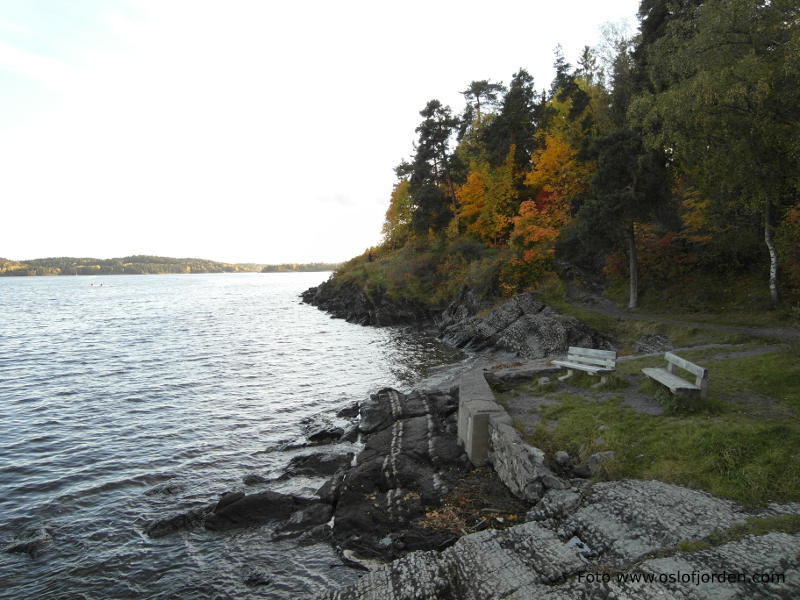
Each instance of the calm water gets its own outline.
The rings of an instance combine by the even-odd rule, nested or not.
[[[270,526],[223,533],[191,530],[152,540],[141,532],[147,520],[166,516],[216,500],[220,493],[233,489],[262,490],[242,484],[242,476],[252,473],[275,477],[299,450],[287,451],[281,447],[303,438],[299,421],[305,416],[337,410],[384,384],[405,388],[437,368],[461,358],[424,335],[352,325],[299,302],[298,293],[328,276],[317,274],[253,274],[0,278],[0,548],[29,537],[47,540],[39,557],[0,552],[0,598],[30,599],[181,598],[305,598],[326,587],[352,582],[358,574],[342,566],[328,545],[302,547],[292,540],[270,541]],[[295,479],[274,490],[310,493],[320,482]],[[254,570],[271,577],[269,585],[253,586],[245,582]]]

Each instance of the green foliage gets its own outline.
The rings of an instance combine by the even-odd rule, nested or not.
[[[347,262],[334,275],[334,283],[355,283],[372,298],[383,295],[394,301],[408,301],[436,308],[444,308],[465,285],[476,291],[479,297],[490,297],[498,293],[498,274],[501,267],[509,258],[507,251],[486,246],[473,238],[463,237],[450,240],[441,236],[430,238],[415,238],[399,249],[377,248]]]
[[[462,92],[468,104],[459,117],[436,99],[422,109],[413,156],[395,169],[399,179],[389,202],[377,264],[354,263],[344,269],[342,279],[363,282],[370,294],[384,293],[440,305],[465,283],[479,285],[481,293],[505,296],[541,286],[555,266],[567,261],[599,273],[605,264],[611,295],[629,281],[629,306],[636,307],[641,292],[643,306],[728,314],[732,305],[755,311],[773,305],[778,288],[766,286],[765,262],[784,280],[782,314],[800,316],[800,166],[800,94],[800,23],[796,2],[748,0],[643,0],[640,7],[640,35],[635,38],[609,28],[603,48],[584,48],[576,69],[557,53],[555,77],[547,90],[538,92],[529,73],[520,68],[507,87],[487,79],[471,81]],[[753,280],[756,266],[763,291],[743,299]],[[774,228],[776,256],[763,240]],[[679,337],[695,340],[703,336],[678,332]]]

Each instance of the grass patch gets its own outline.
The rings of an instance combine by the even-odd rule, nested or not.
[[[552,430],[540,425],[528,438],[530,442],[551,454],[559,450],[567,450],[571,455],[583,458],[599,450],[614,450],[615,458],[606,465],[611,478],[656,479],[706,490],[716,495],[735,500],[749,506],[763,504],[770,501],[788,501],[800,497],[800,424],[793,422],[751,419],[736,415],[651,416],[632,412],[621,405],[619,400],[592,402],[571,395],[559,394],[559,405],[543,407],[540,412],[543,422],[554,419],[558,423]],[[598,437],[605,439],[602,447],[597,446]]]
[[[645,335],[662,335],[667,337],[678,347],[683,347],[717,343],[741,343],[749,341],[753,338],[743,333],[712,330],[699,327],[680,325],[647,320],[630,319],[608,315],[571,305],[556,291],[550,291],[541,294],[542,301],[563,313],[574,317],[597,330],[608,335],[617,343],[619,356],[634,354],[636,342]],[[670,318],[678,318],[671,314]]]
[[[776,352],[755,356],[708,362],[710,386],[712,384],[715,393],[728,396],[752,394],[766,395],[800,411],[800,352],[795,348],[788,351]]]

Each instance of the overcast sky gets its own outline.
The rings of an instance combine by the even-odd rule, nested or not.
[[[492,2],[417,0],[394,2],[336,0],[281,3],[263,0],[0,0],[0,257],[18,260],[52,256],[90,256],[102,258],[139,254],[205,258],[222,261],[275,263],[345,260],[377,242],[394,179],[393,167],[411,153],[420,111],[430,98],[438,98],[460,112],[464,103],[459,91],[478,78],[507,82],[521,66],[533,74],[537,90],[550,86],[554,46],[560,42],[569,61],[575,62],[581,47],[599,42],[601,24],[627,18],[634,29],[638,0],[496,0]]]

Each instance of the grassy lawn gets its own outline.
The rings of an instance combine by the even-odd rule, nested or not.
[[[610,449],[615,452],[615,459],[606,466],[611,479],[629,478],[656,479],[701,489],[751,506],[773,501],[785,502],[800,499],[800,423],[781,420],[760,420],[731,415],[652,416],[633,412],[615,399],[592,403],[582,398],[562,396],[560,405],[542,408],[540,415],[546,421],[557,421],[558,425],[552,429],[541,426],[527,438],[529,442],[551,453],[565,449],[573,456],[584,458],[595,452]]]
[[[615,458],[607,466],[610,478],[656,479],[705,490],[748,506],[762,505],[771,501],[784,502],[800,500],[800,352],[795,348],[760,355],[714,360],[725,349],[713,348],[681,352],[681,356],[709,368],[709,397],[699,410],[691,414],[667,414],[655,416],[635,412],[623,403],[621,395],[586,389],[578,395],[554,391],[539,393],[558,401],[555,405],[542,407],[539,412],[541,423],[551,423],[550,427],[540,425],[526,437],[530,443],[550,453],[564,449],[579,460],[601,450],[614,450]],[[630,382],[632,391],[643,390],[653,398],[653,384],[639,373],[642,367],[663,365],[663,358],[643,358],[618,363],[618,376]],[[730,350],[740,351],[755,348],[753,343]],[[524,385],[521,389],[530,394],[533,388]]]

